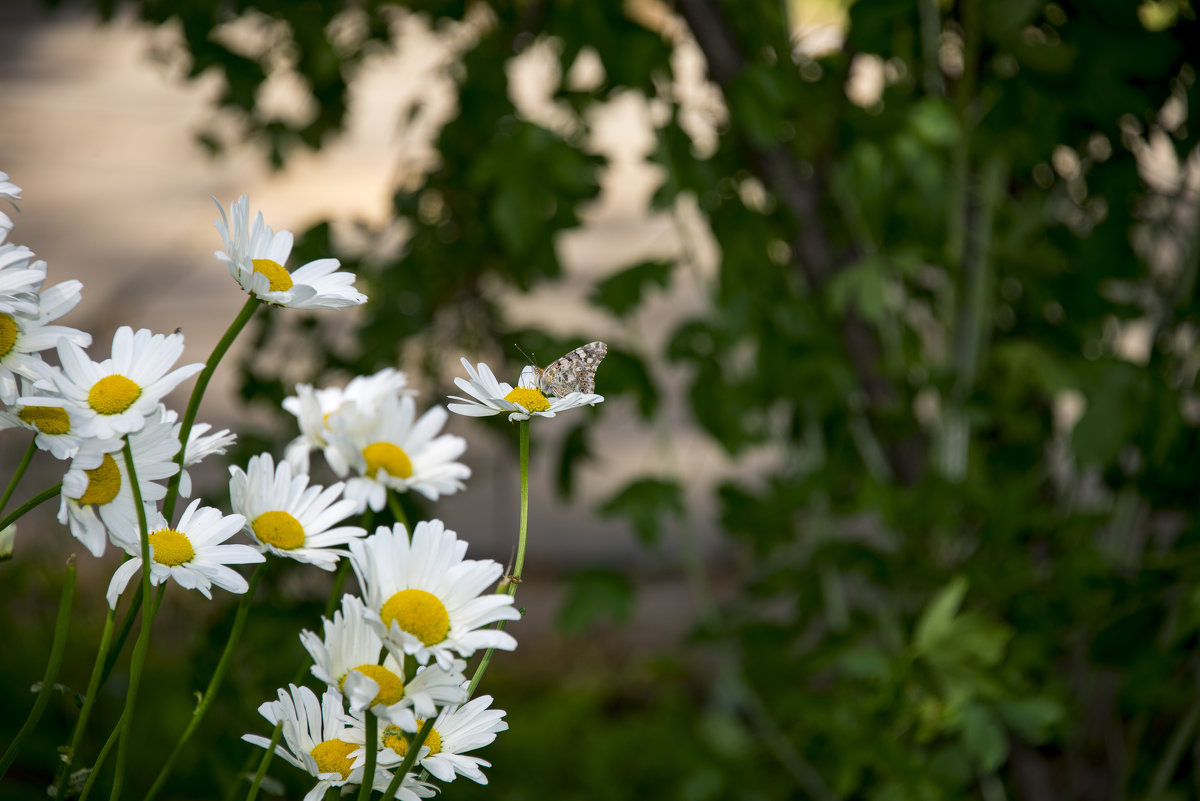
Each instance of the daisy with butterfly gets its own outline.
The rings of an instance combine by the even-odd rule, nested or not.
[[[607,352],[606,342],[593,341],[566,354],[543,369],[526,365],[519,377],[517,387],[499,381],[485,362],[473,367],[465,357],[460,360],[471,378],[456,378],[455,383],[469,398],[450,396],[456,403],[447,404],[450,411],[466,416],[481,417],[507,413],[510,421],[528,421],[532,416],[553,417],[559,412],[603,402],[604,397],[594,393],[596,371]]]

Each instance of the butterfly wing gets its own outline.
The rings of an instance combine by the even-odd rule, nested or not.
[[[595,388],[595,373],[600,363],[607,354],[607,346],[605,342],[595,341],[574,350],[555,361],[541,371],[534,370],[539,389],[543,392],[562,397],[572,392],[593,393]]]

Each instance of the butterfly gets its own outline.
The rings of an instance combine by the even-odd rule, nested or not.
[[[534,380],[538,389],[544,393],[549,393],[561,398],[572,392],[592,394],[595,388],[595,373],[600,363],[606,355],[608,347],[606,343],[599,341],[594,341],[571,351],[544,368],[533,367]]]

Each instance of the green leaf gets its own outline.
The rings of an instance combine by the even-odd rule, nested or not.
[[[958,612],[964,599],[968,586],[968,582],[965,576],[957,576],[930,601],[914,629],[913,645],[918,653],[929,653],[939,646],[952,631],[954,619]]]
[[[631,311],[640,302],[647,287],[656,285],[662,287],[667,286],[674,264],[669,262],[648,261],[628,268],[598,283],[591,296],[592,302],[608,309],[619,316],[623,316]]]
[[[567,597],[559,611],[557,623],[562,631],[569,634],[578,634],[600,621],[605,620],[619,624],[627,622],[631,615],[635,598],[635,591],[629,579],[622,574],[606,570],[595,569],[578,573],[568,578]]]
[[[981,704],[971,704],[962,711],[962,742],[981,773],[993,773],[1007,758],[1009,747],[1008,738],[1003,728],[989,710]]]
[[[647,544],[658,542],[664,519],[669,516],[680,517],[684,511],[682,490],[677,482],[657,479],[640,479],[629,484],[599,507],[599,513],[606,518],[623,517],[628,519],[640,539]]]

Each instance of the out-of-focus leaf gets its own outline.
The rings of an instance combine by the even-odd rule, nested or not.
[[[646,478],[637,480],[629,484],[599,507],[602,516],[611,518],[618,517],[627,519],[643,542],[647,544],[658,543],[663,523],[669,517],[678,517],[684,513],[682,489],[677,482]]]
[[[567,634],[578,634],[596,623],[604,620],[618,624],[627,622],[632,612],[635,599],[635,590],[626,576],[617,572],[599,569],[582,571],[571,576],[568,581],[567,596],[559,611],[557,623],[560,629]]]
[[[667,262],[650,261],[627,268],[598,283],[591,297],[592,302],[608,309],[619,316],[623,316],[637,306],[647,288],[655,285],[663,287],[667,286],[674,264]]]

